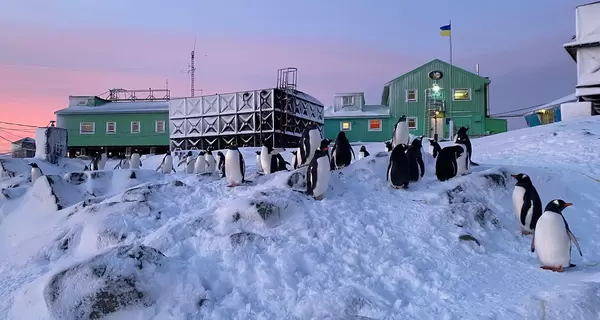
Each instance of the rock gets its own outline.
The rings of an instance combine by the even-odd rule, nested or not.
[[[230,240],[233,247],[238,247],[242,245],[247,242],[253,242],[264,239],[265,238],[257,234],[248,232],[240,232],[230,235]]]
[[[506,187],[507,183],[507,179],[506,174],[493,173],[489,174],[483,175],[483,177],[490,181],[493,185],[501,187]]]
[[[11,178],[19,176],[25,177],[29,179],[31,175],[31,168],[28,164],[24,159],[16,158],[8,158],[4,159],[0,159],[0,178]]]
[[[152,283],[155,268],[162,266],[167,258],[157,250],[149,247],[128,245],[113,248],[86,261],[74,265],[54,275],[44,289],[43,293],[45,302],[52,316],[57,319],[71,320],[88,319],[97,319],[114,312],[135,307],[146,307],[152,305],[156,298],[156,291],[149,290]]]
[[[26,193],[28,189],[29,188],[22,188],[16,187],[18,188],[6,188],[1,190],[1,193],[4,198],[9,199],[15,199],[20,197]]]
[[[65,173],[64,179],[66,182],[75,185],[80,185],[86,182],[87,182],[88,178],[87,174],[83,172],[71,172],[66,174]]]
[[[280,207],[274,204],[262,201],[258,202],[249,202],[255,208],[257,213],[266,225],[271,226],[278,224],[281,218],[281,211]]]
[[[464,241],[470,241],[474,242],[478,245],[480,246],[481,245],[479,241],[474,237],[470,235],[466,234],[459,236],[459,240]]]
[[[297,189],[306,188],[306,172],[296,171],[291,174],[289,178],[288,177],[287,185],[294,189]]]
[[[181,181],[179,180],[174,180],[176,181],[172,181],[172,185],[176,187],[181,187],[186,185]]]

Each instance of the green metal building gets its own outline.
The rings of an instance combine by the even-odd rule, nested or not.
[[[345,131],[349,141],[366,141],[373,142],[389,140],[394,126],[398,118],[403,115],[407,116],[410,133],[414,135],[422,135],[438,139],[451,136],[449,130],[451,121],[455,131],[462,126],[469,127],[470,136],[483,136],[507,131],[507,120],[489,117],[489,90],[490,80],[437,59],[435,59],[384,84],[381,105],[365,105],[363,93],[335,94],[334,105],[325,109],[325,137],[335,138],[340,131]]]
[[[152,153],[166,153],[169,149],[169,107],[168,100],[159,101],[153,100],[145,100],[113,101],[94,96],[70,96],[68,107],[55,112],[57,119],[56,126],[68,130],[68,148],[69,156],[92,155],[98,152],[107,151],[110,157],[131,153],[135,150],[143,154]]]

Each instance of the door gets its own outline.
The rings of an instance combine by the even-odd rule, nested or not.
[[[443,138],[444,130],[444,121],[446,121],[442,118],[431,118],[430,121],[431,121],[430,128],[429,137],[434,139],[437,135],[438,138]]]

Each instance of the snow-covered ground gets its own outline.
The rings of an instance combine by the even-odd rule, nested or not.
[[[223,178],[179,173],[164,175],[154,172],[162,156],[149,157],[131,179],[131,170],[115,170],[65,182],[64,174],[83,167],[82,162],[66,160],[63,168],[39,164],[50,179],[38,179],[33,187],[22,177],[2,178],[0,186],[11,199],[0,198],[0,319],[62,319],[97,318],[103,311],[117,309],[118,302],[137,300],[134,306],[111,314],[104,319],[597,319],[600,314],[600,208],[598,199],[600,188],[600,117],[519,130],[474,140],[473,161],[482,164],[469,175],[441,183],[436,179],[428,156],[426,178],[404,190],[389,189],[385,180],[388,156],[382,143],[365,144],[371,155],[334,174],[325,200],[315,201],[288,186],[292,171],[263,176],[255,174],[254,148],[242,149],[252,184],[228,189]],[[583,258],[573,251],[573,263],[578,265],[561,274],[542,270],[535,254],[529,251],[531,236],[521,236],[511,207],[512,175],[521,171],[530,175],[545,204],[556,197],[575,204],[563,212],[583,249]],[[23,163],[14,163],[10,166],[23,169]]]

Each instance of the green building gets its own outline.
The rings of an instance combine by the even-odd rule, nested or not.
[[[109,153],[109,157],[116,156],[120,154],[129,154],[135,150],[143,154],[152,153],[166,153],[169,149],[169,107],[168,100],[159,101],[151,100],[113,101],[100,98],[96,96],[70,96],[68,107],[55,112],[57,119],[56,126],[67,130],[68,136],[68,146],[69,156],[92,155],[96,153],[105,151]]]
[[[325,137],[335,138],[340,131],[344,131],[351,142],[364,141],[375,142],[389,140],[396,122],[400,116],[407,115],[410,133],[414,135],[422,135],[440,139],[451,136],[449,130],[452,122],[455,131],[462,126],[469,127],[470,136],[483,136],[507,131],[507,120],[489,117],[489,90],[490,80],[437,59],[435,59],[386,83],[383,88],[381,105],[365,105],[364,93],[335,94],[334,105],[324,110],[325,124]]]

